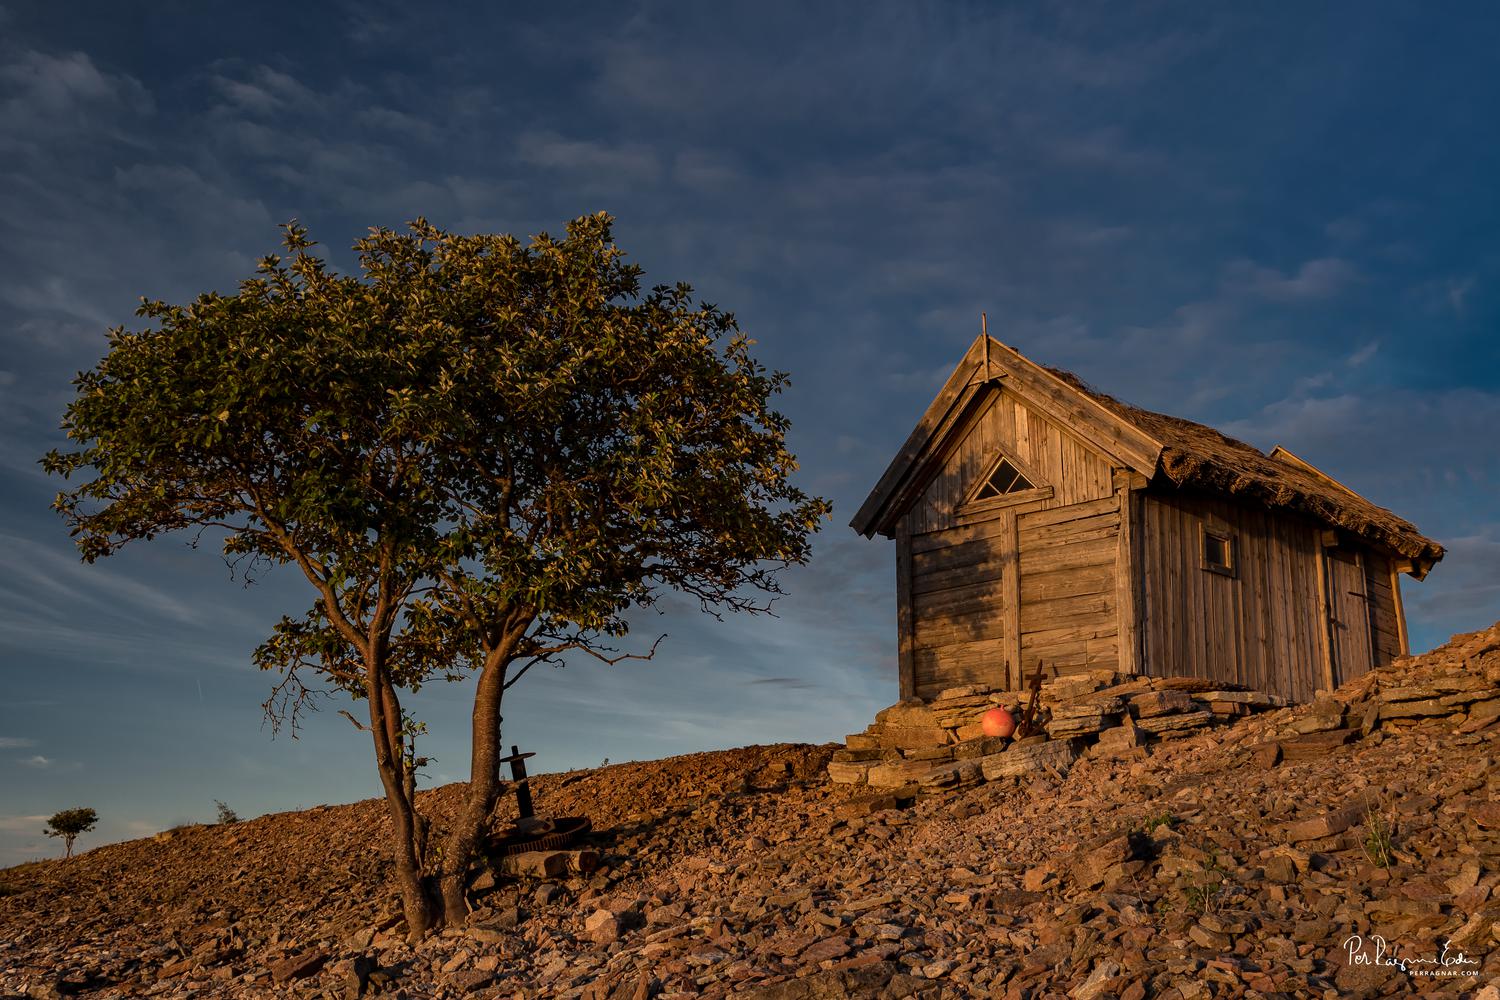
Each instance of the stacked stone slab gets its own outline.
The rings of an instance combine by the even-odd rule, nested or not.
[[[1083,752],[1095,756],[1141,756],[1152,742],[1179,738],[1248,715],[1287,707],[1284,699],[1258,691],[1231,689],[1204,679],[1131,677],[1100,670],[1054,678],[1040,686],[1037,734],[1018,741],[983,737],[979,719],[989,707],[1005,706],[1019,719],[1030,694],[972,686],[949,689],[930,702],[908,701],[884,709],[864,732],[849,736],[845,749],[834,753],[828,772],[835,783],[936,792],[1003,778],[1049,773],[1061,776]],[[1461,636],[1415,661],[1407,656],[1292,710],[1274,712],[1264,719],[1265,742],[1257,745],[1256,756],[1266,767],[1315,759],[1375,732],[1438,725],[1465,734],[1486,731],[1500,721],[1500,624],[1484,632]]]
[[[1459,734],[1480,732],[1500,720],[1500,625],[1486,632],[1456,637],[1450,643],[1419,658],[1422,666],[1414,671],[1405,658],[1319,697],[1312,705],[1277,723],[1271,735],[1279,742],[1284,760],[1296,759],[1301,755],[1320,752],[1380,730],[1394,731],[1434,724],[1454,727]],[[1493,635],[1492,642],[1473,641]]]
[[[848,736],[845,749],[835,753],[828,770],[834,782],[884,788],[916,787],[930,792],[959,788],[999,778],[1052,772],[1060,777],[1083,752],[1126,756],[1153,741],[1187,735],[1210,725],[1286,704],[1282,698],[1253,691],[1230,690],[1196,678],[1154,678],[1121,676],[1110,670],[1093,670],[1051,679],[1040,686],[1035,734],[1019,741],[984,737],[979,719],[989,708],[1006,707],[1019,721],[1031,694],[972,685],[945,690],[931,701],[908,700],[882,710],[863,732]]]

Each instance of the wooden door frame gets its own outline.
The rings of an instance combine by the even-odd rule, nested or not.
[[[1388,570],[1393,599],[1394,610],[1398,631],[1399,656],[1410,656],[1409,640],[1401,590],[1401,575],[1394,560],[1388,559]]]
[[[1003,629],[1003,639],[1006,657],[1006,686],[1011,690],[1021,690],[1025,685],[1021,657],[1019,515],[1013,508],[1002,512],[1001,527],[996,537],[1000,545],[1001,574]]]
[[[1120,520],[1117,539],[1116,566],[1116,615],[1120,673],[1133,676],[1143,673],[1143,664],[1147,662],[1144,646],[1146,631],[1142,625],[1144,605],[1140,575],[1142,561],[1136,547],[1142,530],[1136,523],[1142,509],[1138,490],[1144,486],[1144,477],[1126,475],[1122,477],[1116,473],[1116,493]]]
[[[1366,673],[1375,668],[1378,657],[1378,645],[1374,627],[1374,616],[1372,610],[1373,598],[1370,591],[1370,584],[1364,547],[1355,548],[1355,561],[1361,592],[1357,595],[1360,599],[1363,611],[1365,641],[1369,650],[1369,660],[1361,674]]]
[[[1326,649],[1325,656],[1325,680],[1330,691],[1336,687],[1375,668],[1377,645],[1373,622],[1372,605],[1364,548],[1357,546],[1344,548],[1335,540],[1333,545],[1326,544],[1329,533],[1319,531],[1321,570],[1319,575],[1320,589],[1320,603],[1323,612]],[[1359,582],[1360,592],[1348,591],[1348,595],[1359,599],[1361,610],[1356,617],[1361,619],[1365,645],[1369,652],[1369,660],[1357,674],[1351,674],[1343,660],[1346,651],[1335,629],[1335,611],[1344,605],[1341,596],[1335,593],[1336,576],[1334,551],[1353,552],[1353,568]],[[1359,621],[1341,622],[1346,627],[1351,629],[1361,626]]]
[[[1332,569],[1328,553],[1331,547],[1325,545],[1325,534],[1320,530],[1314,529],[1313,533],[1318,569],[1317,575],[1318,585],[1319,614],[1322,624],[1322,658],[1323,678],[1326,690],[1332,691],[1335,687],[1335,642],[1333,608],[1331,599]]]
[[[896,538],[897,553],[896,564],[896,593],[898,636],[898,669],[899,699],[903,702],[916,696],[914,630],[915,620],[911,590],[913,557],[912,548],[912,533],[910,529],[910,513],[902,516],[897,523]]]

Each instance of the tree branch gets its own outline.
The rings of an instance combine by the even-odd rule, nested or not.
[[[551,661],[560,653],[576,649],[593,657],[608,665],[613,665],[626,660],[652,660],[661,641],[667,638],[667,634],[661,634],[652,644],[647,653],[624,653],[614,656],[607,655],[583,641],[571,642],[540,650],[534,650],[531,657],[514,676],[505,682],[504,689],[508,689],[519,680],[533,666],[538,663]]]

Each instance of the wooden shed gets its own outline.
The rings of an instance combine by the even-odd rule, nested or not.
[[[1097,392],[1069,373],[1040,366],[985,334],[967,352],[850,524],[859,532],[896,539],[900,696],[929,699],[944,689],[973,683],[1021,690],[1040,662],[1048,676],[1101,667],[1129,674],[1203,677],[1303,701],[1408,651],[1399,575],[1423,578],[1445,551],[1411,525],[1278,446],[1269,455],[1203,425],[1134,407]]]

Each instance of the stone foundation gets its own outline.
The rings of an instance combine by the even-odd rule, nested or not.
[[[1031,693],[970,686],[947,689],[931,701],[908,700],[882,710],[863,732],[847,736],[846,749],[836,752],[827,770],[833,782],[884,788],[915,786],[928,792],[964,787],[999,778],[1050,772],[1060,777],[1081,754],[1124,756],[1140,752],[1150,742],[1191,734],[1205,727],[1287,704],[1283,698],[1258,692],[1232,689],[1201,679],[1124,676],[1108,670],[1093,670],[1052,679],[1041,685],[1035,734],[1019,740],[983,736],[979,720],[992,707],[1005,706],[1019,722]]]

